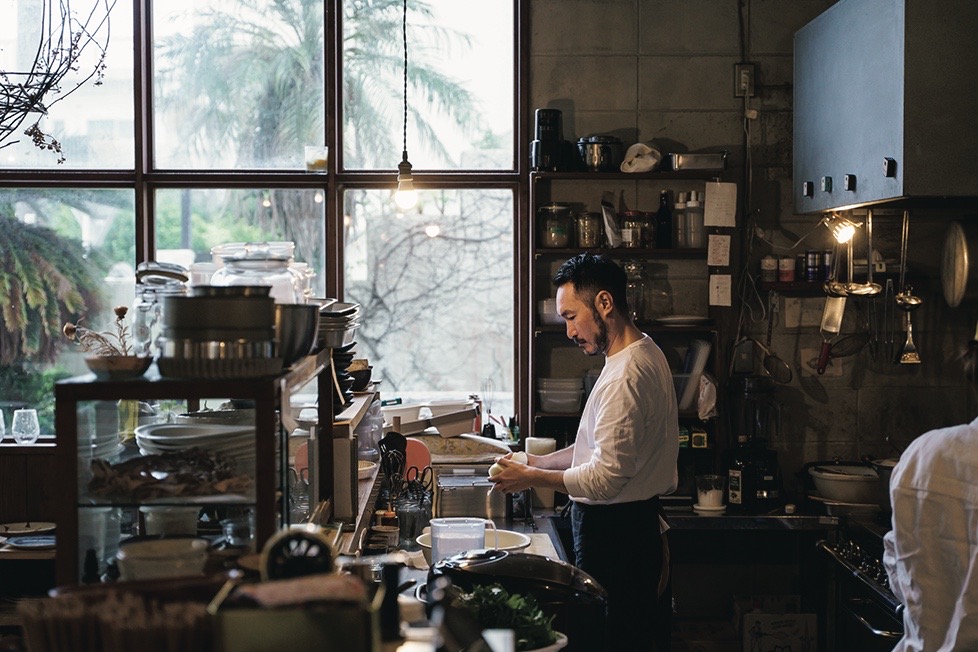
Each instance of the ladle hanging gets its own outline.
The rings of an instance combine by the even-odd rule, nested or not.
[[[823,285],[823,289],[829,296],[836,297],[844,297],[848,296],[846,289],[846,285],[838,281],[837,277],[839,262],[839,248],[837,242],[833,244],[833,250],[832,261],[829,272],[829,277]]]
[[[921,298],[913,294],[911,285],[905,285],[905,276],[909,235],[909,212],[904,210],[901,241],[901,260],[900,283],[901,291],[894,297],[898,308],[906,313],[907,327],[907,337],[897,362],[901,364],[919,364],[921,359],[913,341],[911,313],[919,307],[923,302]]]

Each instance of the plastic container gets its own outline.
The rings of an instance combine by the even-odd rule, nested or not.
[[[542,389],[538,389],[541,410],[548,412],[575,412],[580,409],[582,392],[579,390],[566,391],[566,390]]]
[[[492,520],[472,517],[446,517],[431,519],[431,559],[435,562],[468,550],[483,549],[486,543],[486,526],[489,525],[495,531],[495,525]]]

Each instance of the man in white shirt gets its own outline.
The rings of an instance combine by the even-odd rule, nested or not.
[[[902,455],[891,476],[890,495],[893,508],[892,529],[884,538],[884,562],[893,592],[903,605],[904,635],[894,652],[941,652],[978,650],[978,423],[977,419],[970,423],[927,432],[915,440]]]
[[[674,492],[678,482],[678,410],[671,370],[660,348],[632,322],[626,301],[626,273],[609,258],[583,253],[567,261],[555,274],[557,312],[565,320],[567,334],[588,356],[605,355],[605,365],[586,402],[574,445],[544,456],[528,455],[528,465],[503,457],[498,462],[504,469],[491,479],[497,488],[510,493],[536,487],[558,490],[570,495],[576,565],[594,577],[609,593],[609,650],[669,650],[671,618],[671,587],[668,583],[667,549],[664,535],[665,523],[658,496]]]

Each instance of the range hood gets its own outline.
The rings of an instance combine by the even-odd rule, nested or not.
[[[883,204],[906,207],[917,205],[978,205],[978,175],[974,168],[978,155],[978,2],[973,0],[841,0],[796,32],[794,39],[794,205],[796,213],[812,213]]]

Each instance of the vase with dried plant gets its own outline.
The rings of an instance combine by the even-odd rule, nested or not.
[[[78,324],[66,323],[63,328],[63,333],[68,339],[77,343],[87,352],[94,354],[85,358],[86,366],[100,379],[116,380],[140,377],[146,372],[152,362],[151,356],[135,356],[130,342],[129,326],[124,322],[129,309],[125,306],[117,306],[112,310],[116,316],[114,323],[115,331],[93,331]]]

